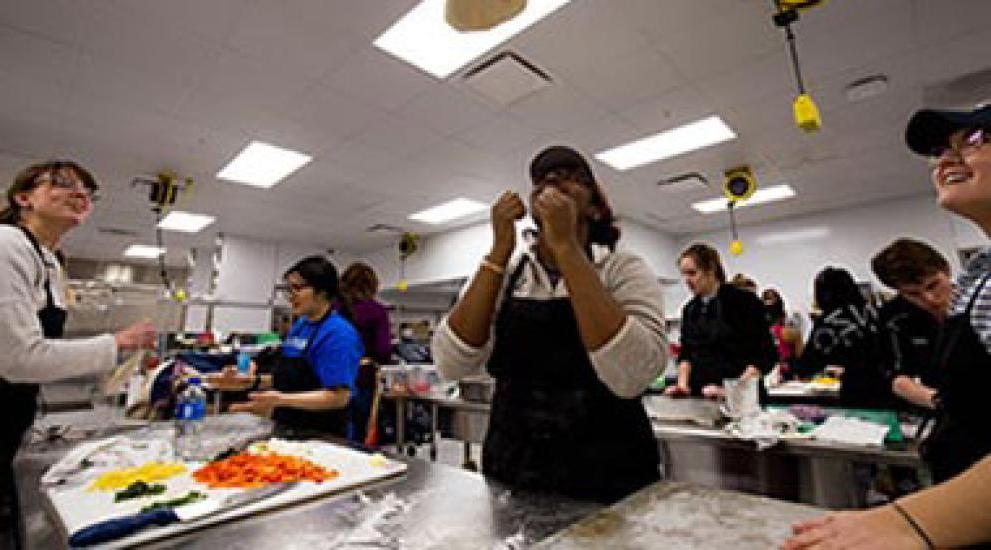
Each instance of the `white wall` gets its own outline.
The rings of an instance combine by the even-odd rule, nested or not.
[[[326,255],[326,250],[312,245],[293,243],[271,243],[235,236],[228,235],[224,237],[217,287],[215,294],[216,300],[265,304],[271,299],[274,285],[281,281],[282,275],[293,263],[309,255]],[[234,331],[256,332],[269,330],[272,311],[266,308],[228,307],[216,307],[214,313],[213,328],[223,333]],[[350,254],[338,252],[331,259],[341,271],[354,258]]]
[[[875,253],[896,238],[905,236],[927,241],[943,253],[950,261],[955,272],[960,269],[956,249],[987,241],[964,221],[956,222],[953,216],[941,210],[931,196],[925,195],[834,210],[801,217],[761,224],[744,226],[738,231],[746,249],[740,257],[728,255],[729,229],[682,238],[679,249],[699,239],[718,246],[729,278],[739,271],[756,279],[760,289],[771,285],[781,291],[789,309],[807,312],[811,302],[813,277],[822,268],[829,265],[847,268],[858,281],[871,280],[878,289],[882,285],[871,275],[869,263]]]
[[[475,272],[482,257],[489,251],[492,242],[491,229],[488,221],[482,223],[431,236],[422,240],[419,251],[407,260],[405,278],[411,284],[437,281],[470,276]],[[676,252],[677,242],[673,237],[636,222],[623,220],[619,223],[623,234],[618,247],[641,255],[659,276],[676,277],[677,273],[673,262]],[[362,260],[368,262],[378,273],[383,286],[394,286],[400,279],[400,260],[396,245],[362,255]]]

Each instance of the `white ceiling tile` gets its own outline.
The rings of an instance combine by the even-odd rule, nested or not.
[[[653,46],[667,56],[681,74],[687,78],[700,78],[741,66],[772,51],[783,49],[784,45],[780,31],[771,24],[769,11],[763,3],[753,3],[753,9],[744,10],[732,17],[710,17],[700,26],[686,24],[682,31],[659,36]]]
[[[206,39],[219,45],[225,42],[247,9],[253,3],[240,0],[212,0],[205,2],[198,0],[170,0],[166,2],[125,0],[114,4],[117,9],[130,18],[130,26],[148,31],[149,37],[155,36],[151,29],[182,29],[196,34],[202,39]]]
[[[336,15],[328,10],[319,14],[302,13],[299,8],[303,5],[313,6],[312,2],[305,2],[288,9],[284,2],[261,1],[249,6],[228,39],[227,44],[231,47],[257,58],[311,78],[320,78],[343,65],[362,45],[360,39],[340,27],[328,33],[328,20],[334,20]]]
[[[922,77],[925,83],[939,83],[978,71],[986,71],[991,69],[991,61],[985,53],[991,43],[991,29],[986,29],[964,35],[953,40],[949,40],[937,46],[929,46],[919,51],[920,65]]]
[[[960,36],[985,29],[991,17],[991,4],[985,0],[945,0],[941,2],[933,2],[929,0],[911,0],[911,11],[913,18],[913,27],[919,41],[920,45],[936,45],[959,38]]]
[[[95,12],[101,13],[113,9],[109,3],[98,0],[50,0],[21,2],[15,1],[0,2],[0,24],[21,30],[30,32],[35,35],[68,46],[75,47],[87,37],[86,23]]]
[[[359,50],[338,68],[325,77],[325,82],[332,88],[359,99],[369,105],[388,110],[395,110],[419,94],[431,88],[437,81],[431,77],[379,50],[369,46]]]
[[[569,75],[568,80],[578,88],[610,110],[622,110],[683,84],[683,79],[674,67],[663,55],[652,49],[646,47],[640,50],[620,55],[605,62],[589,66],[579,73]]]
[[[444,137],[421,122],[410,117],[399,115],[388,115],[387,117],[373,124],[355,137],[357,139],[370,146],[397,158],[404,159],[433,145],[442,141]]]
[[[383,122],[387,119],[388,113],[381,109],[369,105],[320,83],[312,86],[297,99],[294,104],[283,111],[285,116],[315,133],[325,133],[327,137],[327,146],[322,149],[330,148],[358,134],[372,125]]]
[[[286,72],[277,66],[268,65],[230,50],[224,52],[211,71],[176,109],[177,113],[186,119],[196,121],[215,128],[250,132],[258,128],[270,113],[282,113],[295,106],[297,101],[313,86],[313,82],[293,73]]]
[[[4,74],[4,79],[26,78],[51,85],[66,87],[83,78],[79,69],[79,52],[73,46],[57,42],[42,35],[9,27],[0,26],[0,73]]]
[[[622,110],[619,115],[634,126],[640,132],[630,139],[636,138],[673,128],[680,125],[697,120],[714,113],[716,109],[716,105],[709,96],[693,85],[687,85],[663,93]]]
[[[913,30],[912,11],[905,0],[878,0],[873,2],[853,4],[844,2],[832,3],[806,13],[795,27],[798,47],[798,55],[803,72],[807,78],[828,75],[877,59],[883,58],[918,47]],[[780,36],[782,43],[784,48],[784,37]]]
[[[517,147],[522,142],[534,139],[541,133],[537,130],[529,127],[512,117],[500,116],[485,124],[469,128],[459,133],[455,137],[467,144],[498,156],[506,153]]]
[[[334,174],[349,181],[360,182],[389,171],[402,163],[404,159],[358,139],[350,139],[326,151],[324,157],[333,164],[332,170]]]
[[[583,124],[590,120],[603,117],[609,114],[609,111],[579,91],[564,85],[553,85],[520,100],[508,107],[503,111],[516,117],[525,124],[534,128],[545,131],[560,131]]]
[[[611,2],[577,1],[572,2],[543,21],[539,22],[510,42],[506,49],[519,51],[522,56],[548,72],[569,75],[583,72],[589,67],[604,63],[621,55],[639,50],[649,44],[649,40],[631,29],[623,19],[614,16],[616,4]]]
[[[439,82],[422,93],[403,106],[401,113],[411,119],[419,120],[421,124],[432,129],[443,136],[449,136],[471,128],[486,127],[498,119],[495,109],[487,104],[465,86],[460,84],[456,85],[448,82]]]
[[[365,44],[370,43],[402,16],[418,4],[420,0],[390,0],[386,2],[343,0],[292,0],[291,9],[293,20],[312,28],[321,28],[328,34],[340,33],[358,36]],[[261,4],[267,4],[277,9],[285,9],[289,6],[281,0],[255,0]]]

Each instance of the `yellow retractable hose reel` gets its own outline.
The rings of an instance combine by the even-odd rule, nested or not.
[[[738,256],[742,254],[745,248],[739,237],[734,214],[737,203],[749,199],[757,189],[757,183],[750,166],[740,166],[725,171],[722,190],[728,201],[727,208],[730,216],[731,240],[729,251],[731,255]]]
[[[806,90],[799,64],[795,36],[790,25],[799,19],[798,12],[822,5],[825,0],[772,0],[777,12],[772,15],[772,20],[776,26],[784,30],[795,75],[798,92],[792,106],[794,119],[796,126],[806,132],[814,132],[820,129],[822,124],[820,113],[812,97]]]

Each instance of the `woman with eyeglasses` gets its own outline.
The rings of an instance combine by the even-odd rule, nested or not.
[[[275,420],[277,429],[283,436],[304,437],[315,434],[326,434],[347,437],[349,417],[347,408],[355,390],[355,381],[363,351],[362,339],[346,317],[350,314],[346,307],[339,308],[340,313],[333,308],[334,299],[338,298],[339,280],[335,266],[323,256],[310,256],[299,261],[284,273],[284,284],[279,288],[287,297],[296,319],[287,335],[270,377],[254,376],[248,402],[232,404],[231,412],[249,412]],[[238,378],[231,371],[226,378]]]
[[[788,549],[845,548],[936,548],[973,547],[991,542],[991,430],[987,425],[987,398],[991,380],[991,248],[985,248],[970,260],[957,281],[957,291],[936,346],[933,368],[940,372],[937,422],[921,450],[937,485],[884,506],[861,512],[840,512],[793,526],[796,535],[783,546]],[[906,130],[906,142],[912,151],[931,160],[931,178],[940,206],[977,224],[989,236],[991,231],[991,105],[969,111],[920,110],[913,115]]]
[[[571,148],[556,146],[544,150],[531,161],[531,214],[539,229],[536,244],[511,260],[516,242],[515,222],[525,216],[526,206],[517,194],[508,190],[492,206],[493,244],[463,296],[436,330],[432,343],[434,359],[445,378],[460,378],[486,369],[496,380],[482,463],[485,476],[515,488],[547,491],[605,502],[615,501],[660,478],[658,448],[639,396],[664,368],[667,360],[661,288],[646,262],[631,253],[614,251],[620,234],[605,196],[583,157]]]
[[[66,319],[64,275],[56,253],[64,236],[83,222],[90,215],[98,186],[93,176],[77,163],[70,161],[53,161],[33,165],[20,172],[6,192],[7,205],[0,213],[0,401],[4,416],[0,424],[0,496],[13,495],[11,465],[24,434],[34,420],[39,384],[108,371],[116,366],[119,351],[154,347],[156,339],[155,329],[149,322],[141,322],[117,333],[78,339],[61,339]]]

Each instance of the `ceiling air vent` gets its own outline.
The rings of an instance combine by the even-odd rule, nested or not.
[[[680,191],[704,189],[709,186],[708,180],[704,174],[697,172],[691,172],[674,175],[670,177],[662,178],[656,184],[667,191]]]
[[[104,227],[98,227],[97,231],[101,234],[108,235],[127,237],[136,237],[139,235],[136,231],[120,228],[102,226]]]
[[[378,223],[370,226],[366,228],[366,232],[373,233],[392,233],[399,234],[405,231],[401,228],[387,224]]]
[[[548,74],[513,52],[502,52],[470,70],[463,78],[467,86],[484,97],[502,106],[508,106],[551,85],[552,81]]]

